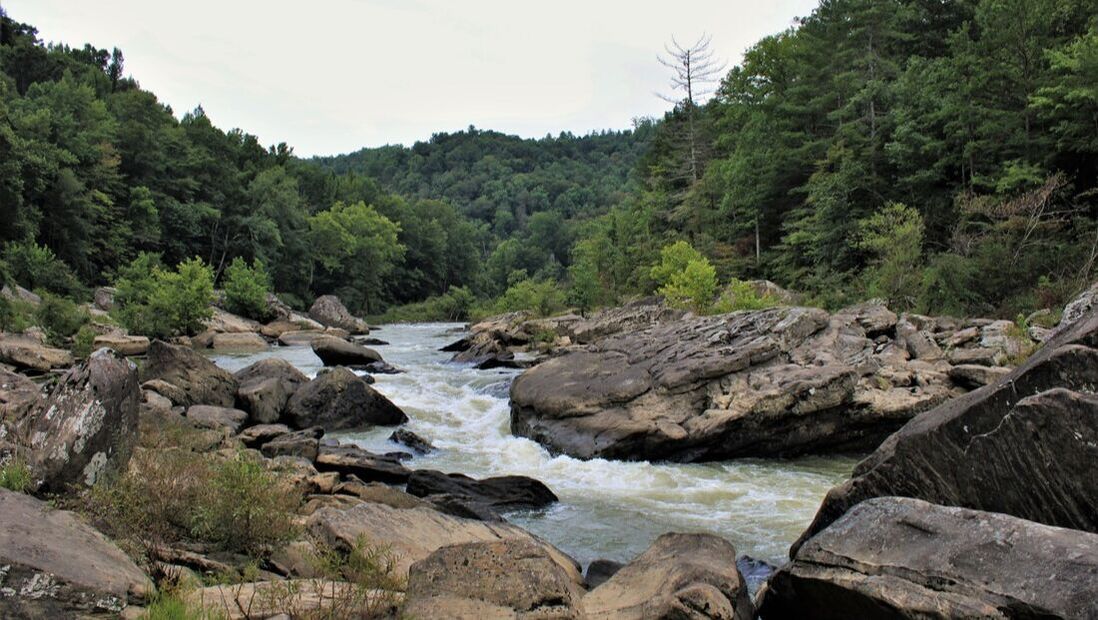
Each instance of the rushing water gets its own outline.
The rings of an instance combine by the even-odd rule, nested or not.
[[[447,361],[450,355],[437,350],[460,336],[450,324],[387,325],[373,334],[391,344],[376,347],[388,362],[407,372],[396,375],[377,375],[375,387],[402,408],[411,419],[406,427],[432,442],[439,450],[406,463],[413,469],[429,468],[481,477],[510,474],[530,475],[546,483],[562,500],[548,509],[508,514],[508,519],[548,540],[583,563],[601,557],[625,562],[644,550],[656,536],[667,531],[710,532],[731,540],[739,552],[774,563],[783,562],[790,544],[809,523],[827,490],[848,476],[856,460],[849,457],[817,457],[792,460],[743,460],[709,464],[655,464],[644,462],[583,461],[564,456],[553,456],[533,441],[510,435],[508,388],[517,371],[503,370],[481,371]],[[276,348],[250,356],[217,356],[215,362],[233,371],[264,357],[281,356],[312,377],[321,365],[308,346]],[[387,440],[391,428],[339,436],[370,450],[384,452],[402,449]]]

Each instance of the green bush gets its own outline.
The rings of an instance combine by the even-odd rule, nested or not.
[[[34,325],[34,307],[28,302],[17,299],[9,299],[0,295],[0,330],[8,332],[19,333]]]
[[[87,292],[71,269],[46,246],[40,246],[31,241],[9,243],[2,253],[9,277],[17,283],[31,290],[43,289],[55,294],[79,298]]]
[[[236,257],[225,270],[222,286],[224,292],[226,309],[233,313],[258,321],[265,322],[273,317],[267,298],[271,288],[270,277],[262,261],[257,259],[250,265],[242,258]]]
[[[454,321],[465,321],[471,317],[476,298],[474,294],[466,287],[452,287],[445,293],[420,302],[396,306],[388,309],[382,314],[370,317],[370,322],[383,323],[413,322]]]
[[[717,314],[747,310],[760,310],[780,305],[780,300],[768,294],[759,295],[754,286],[748,282],[733,278],[725,288],[720,298],[713,309]]]
[[[90,325],[82,325],[73,338],[73,343],[71,349],[74,355],[79,358],[87,358],[92,351],[97,333]]]
[[[565,309],[566,294],[554,280],[535,280],[527,278],[513,283],[495,303],[494,308],[495,312],[502,313],[520,311],[528,311],[540,316],[549,316]]]
[[[19,460],[12,460],[0,468],[0,487],[12,491],[23,493],[30,489],[32,482],[32,477],[29,469],[26,464]]]
[[[176,335],[194,335],[204,328],[203,322],[213,314],[210,304],[214,300],[212,271],[201,259],[196,258],[180,263],[174,272],[162,267],[156,255],[143,253],[130,264],[121,270],[115,284],[118,291],[115,297],[118,319],[132,333],[158,338],[164,338]]]
[[[689,308],[699,314],[708,313],[712,307],[718,284],[715,269],[706,258],[683,240],[664,247],[661,251],[661,261],[651,268],[651,277],[661,286],[658,290],[672,307]]]
[[[35,311],[35,318],[37,323],[46,333],[49,343],[55,346],[64,346],[69,338],[73,337],[78,331],[90,321],[88,313],[82,308],[70,300],[42,291],[42,301]]]
[[[870,296],[883,298],[891,308],[907,310],[913,309],[920,297],[924,224],[921,214],[915,209],[899,203],[890,203],[882,210],[859,222],[860,238],[859,247],[873,256],[870,267],[866,270],[867,288]]]

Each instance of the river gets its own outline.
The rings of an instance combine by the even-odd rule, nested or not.
[[[852,457],[815,457],[786,460],[743,460],[706,464],[665,464],[641,462],[584,461],[565,456],[553,456],[533,441],[510,435],[508,388],[517,371],[504,370],[483,371],[448,362],[450,355],[437,350],[457,338],[458,324],[385,325],[372,335],[390,343],[376,348],[388,362],[407,372],[395,375],[377,375],[375,387],[403,409],[411,419],[406,427],[432,442],[439,450],[406,463],[410,468],[460,472],[477,478],[515,473],[543,480],[562,500],[548,509],[508,514],[507,519],[548,540],[584,564],[598,557],[628,562],[660,534],[669,531],[714,533],[731,541],[740,553],[780,565],[785,560],[788,547],[809,523],[827,490],[847,478],[857,460]],[[322,365],[308,346],[274,348],[248,356],[216,355],[213,359],[218,365],[234,371],[265,357],[282,357],[313,377]],[[391,427],[336,436],[371,450],[383,452],[403,449],[387,440]]]

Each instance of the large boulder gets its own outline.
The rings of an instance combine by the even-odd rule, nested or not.
[[[387,398],[375,390],[364,380],[346,368],[338,367],[323,373],[308,383],[299,387],[287,403],[285,415],[287,421],[291,426],[300,429],[321,425],[326,431],[361,428],[373,425],[397,425],[407,421],[407,416]]]
[[[52,390],[47,398],[39,402],[18,424],[19,433],[30,452],[34,484],[39,491],[59,491],[72,484],[91,486],[106,473],[122,471],[128,462],[138,431],[138,410],[141,398],[135,365],[108,349],[100,349],[89,356],[88,360],[70,369]]]
[[[679,320],[685,315],[685,311],[672,308],[654,299],[648,298],[619,307],[602,310],[572,325],[570,331],[571,338],[577,343],[590,343],[619,333],[641,331],[657,325]]]
[[[175,402],[175,398],[169,397],[178,405],[188,406],[196,404],[204,404],[225,407],[232,407],[236,401],[237,382],[233,375],[216,366],[212,361],[190,348],[157,340],[150,345],[148,352],[148,361],[141,370],[140,376],[143,383],[154,380],[160,380],[181,389],[184,396],[182,402]]]
[[[363,366],[383,361],[382,356],[376,351],[367,347],[338,338],[330,336],[320,336],[311,340],[310,344],[313,351],[325,366]]]
[[[346,476],[353,476],[365,482],[381,482],[393,484],[405,484],[408,480],[412,472],[404,467],[399,459],[385,455],[378,455],[352,445],[320,445],[315,459],[317,468],[322,471],[334,471]]]
[[[445,495],[473,508],[472,513],[493,512],[542,508],[558,501],[557,496],[540,481],[524,476],[512,475],[486,478],[479,480],[457,473],[447,474],[432,470],[417,470],[410,475],[407,484],[407,492],[415,496],[430,499],[435,496]]]
[[[683,618],[718,618],[726,620],[753,620],[754,612],[746,584],[736,565],[736,550],[730,543],[718,537],[705,534],[670,534],[661,535],[647,550],[583,598],[583,608],[588,619],[641,620]]]
[[[17,424],[21,420],[29,413],[42,396],[39,386],[24,375],[0,368],[0,423],[11,425]],[[0,440],[5,439],[5,432],[0,430]]]
[[[27,336],[7,334],[0,334],[0,362],[9,364],[17,368],[44,373],[56,368],[65,368],[71,366],[73,362],[72,354],[68,351],[47,346],[38,340]]]
[[[914,499],[890,497],[864,501],[801,546],[792,561],[773,575],[760,598],[760,615],[768,620],[811,618],[828,619],[1021,618],[1098,618],[1098,535],[1045,525],[1005,515],[937,505]]]
[[[915,415],[960,392],[949,379],[945,360],[912,360],[906,348],[891,340],[898,318],[884,307],[870,304],[848,309],[832,316],[820,309],[788,307],[710,317],[687,317],[634,333],[622,333],[581,348],[573,348],[523,373],[511,386],[511,431],[543,443],[551,450],[580,458],[653,459],[692,461],[871,449]]]
[[[359,318],[352,315],[337,297],[333,295],[324,295],[317,298],[309,311],[309,316],[316,321],[327,327],[332,327],[345,330],[351,334],[369,334],[369,328],[366,322]]]
[[[289,399],[300,386],[309,382],[308,378],[292,364],[281,358],[265,358],[233,374],[239,385],[237,393],[237,404],[240,409],[248,412],[253,423],[272,423],[279,420]]]
[[[218,333],[213,335],[210,346],[215,350],[242,351],[256,351],[268,349],[268,342],[262,336],[257,333],[251,332],[235,332],[233,333]]]
[[[154,586],[148,577],[117,547],[73,513],[53,509],[46,503],[26,495],[0,489],[0,581],[0,617],[45,619],[117,614],[130,604],[143,602],[153,594]]]
[[[1049,342],[1022,365],[993,384],[950,401],[913,419],[855,468],[852,479],[830,491],[802,541],[825,528],[853,506],[869,498],[881,496],[914,497],[935,503],[1004,513],[1047,524],[1098,532],[1098,423],[1098,398],[1091,393],[1098,379],[1098,311],[1094,310]]]
[[[447,515],[426,507],[400,509],[377,503],[362,503],[348,509],[322,508],[312,515],[306,523],[309,531],[338,550],[349,550],[363,537],[372,545],[385,550],[394,562],[394,576],[400,578],[407,577],[410,568],[414,563],[427,558],[431,553],[445,546],[473,542],[492,542],[511,539],[532,541],[545,550],[553,560],[563,568],[575,584],[583,583],[578,564],[562,552],[518,527],[506,523],[478,521]]]
[[[262,328],[262,324],[252,320],[228,312],[220,308],[214,307],[210,318],[205,321],[205,325],[208,330],[215,333],[250,333],[259,332]]]
[[[149,339],[144,336],[134,336],[122,334],[106,334],[96,336],[93,341],[93,347],[97,348],[108,347],[123,355],[130,356],[140,356],[146,354],[150,345]]]
[[[232,434],[238,433],[248,418],[248,414],[238,409],[205,405],[193,405],[186,410],[186,418],[194,427],[215,430],[227,430]]]
[[[580,602],[584,593],[581,583],[574,581],[578,573],[567,570],[552,557],[543,545],[527,539],[507,539],[489,542],[473,542],[442,547],[410,568],[404,613],[412,618],[467,618],[471,620],[484,620],[497,617],[576,618],[581,617]]]

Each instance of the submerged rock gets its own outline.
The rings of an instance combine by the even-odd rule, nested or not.
[[[317,298],[309,311],[309,316],[316,321],[326,326],[345,330],[351,334],[368,334],[370,330],[365,321],[352,315],[337,297],[333,295],[324,295]]]
[[[753,620],[754,609],[745,583],[737,568],[735,548],[722,538],[705,534],[671,534],[661,535],[647,550],[583,598],[583,610],[589,619],[642,620],[653,618],[721,618],[731,620]]]
[[[1098,309],[1053,339],[1021,366],[993,384],[952,400],[915,418],[856,467],[852,479],[830,491],[802,541],[825,528],[857,503],[873,497],[894,496],[914,497],[939,504],[999,512],[1047,524],[1098,532],[1098,424],[1098,399],[1092,392],[1098,381],[1098,340]]]
[[[393,432],[388,438],[390,441],[401,444],[409,448],[414,452],[421,455],[430,453],[436,450],[430,442],[411,431],[401,428]]]
[[[53,509],[46,503],[25,495],[0,489],[0,581],[0,618],[62,618],[90,616],[94,614],[118,614],[131,603],[140,603],[152,596],[155,590],[151,580],[115,545],[73,513]]]
[[[781,308],[711,317],[687,317],[635,333],[622,333],[583,348],[573,348],[523,373],[511,386],[513,433],[537,440],[552,450],[581,458],[711,460],[755,456],[777,456],[871,449],[913,416],[961,392],[948,379],[945,360],[912,360],[906,347],[874,341],[895,331],[898,318],[885,308],[869,304],[848,309],[832,316],[815,308]]]
[[[180,395],[174,396],[160,392],[178,405],[187,406],[198,404],[232,407],[236,401],[237,382],[231,374],[215,365],[212,361],[188,347],[170,344],[156,339],[150,346],[148,352],[148,361],[139,373],[142,383],[154,380],[159,380],[180,389]]]
[[[108,349],[101,349],[91,355],[87,361],[69,370],[44,400],[38,401],[18,424],[19,434],[30,452],[34,484],[38,491],[61,491],[70,485],[91,486],[106,473],[122,471],[128,462],[138,433],[138,410],[141,398],[135,365]]]
[[[298,388],[288,402],[285,411],[286,420],[292,427],[300,429],[318,425],[329,431],[359,428],[375,425],[397,425],[407,421],[407,416],[387,398],[375,390],[364,380],[345,368],[334,368]]]
[[[775,573],[760,596],[760,615],[767,620],[812,618],[842,620],[850,618],[881,619],[966,618],[1098,618],[1098,535],[1045,525],[1005,515],[937,505],[909,498],[888,497],[865,500],[802,545],[790,562]]]

